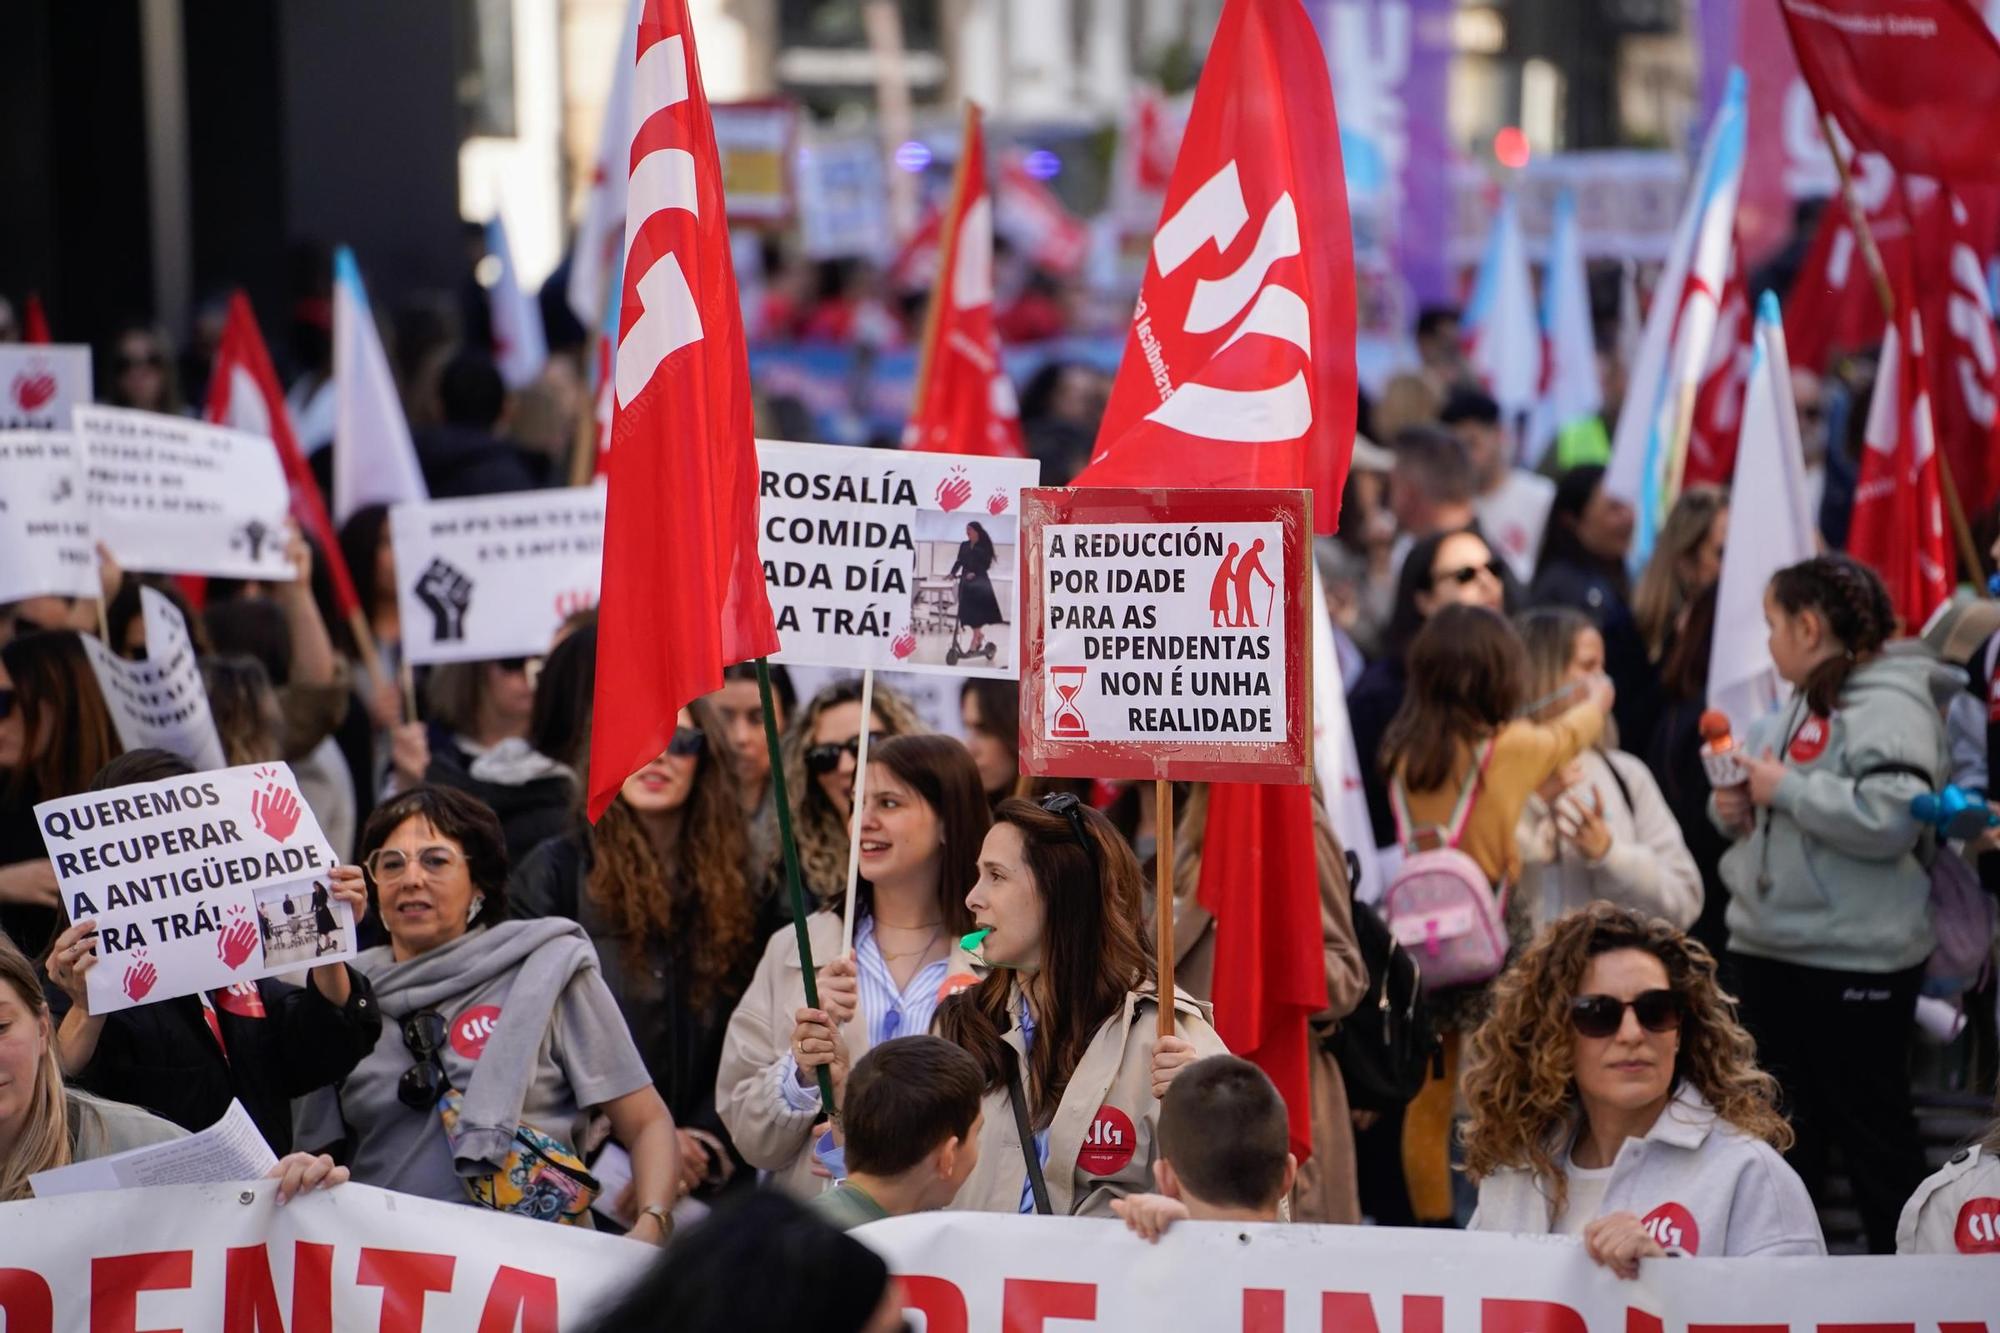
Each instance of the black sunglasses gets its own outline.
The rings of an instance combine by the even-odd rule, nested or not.
[[[1586,1037],[1601,1039],[1613,1037],[1621,1029],[1626,1009],[1630,1008],[1646,1031],[1658,1034],[1680,1029],[1683,1015],[1680,998],[1675,991],[1665,989],[1650,989],[1627,1001],[1601,994],[1577,996],[1572,1002],[1570,1012],[1571,1024],[1577,1033]]]
[[[816,776],[823,776],[833,772],[838,768],[842,754],[858,757],[860,741],[858,736],[844,742],[816,744],[805,750],[805,762],[809,771]],[[886,738],[882,732],[871,731],[869,737],[871,747],[879,744]]]
[[[527,671],[530,658],[522,657],[509,657],[511,658],[495,659],[494,664],[503,674],[521,674]]]
[[[686,758],[700,755],[705,748],[706,734],[696,727],[677,727],[668,745],[666,752],[670,756]]]
[[[1084,807],[1082,801],[1072,793],[1058,792],[1044,798],[1039,804],[1044,811],[1064,818],[1068,823],[1077,842],[1091,859],[1093,866],[1097,866],[1099,853],[1095,842],[1088,836],[1084,816]]]
[[[411,1110],[426,1111],[433,1109],[449,1085],[441,1054],[448,1024],[437,1010],[426,1009],[407,1016],[401,1023],[403,1042],[417,1062],[402,1076],[398,1086],[398,1100]]]
[[[1482,572],[1490,574],[1496,579],[1504,581],[1504,564],[1497,556],[1481,564],[1469,565],[1450,570],[1433,573],[1431,581],[1433,587],[1448,580],[1462,586],[1472,584]]]

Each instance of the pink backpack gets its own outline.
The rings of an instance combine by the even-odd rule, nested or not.
[[[1390,796],[1398,837],[1405,859],[1388,885],[1383,900],[1383,916],[1397,943],[1418,961],[1426,990],[1488,981],[1503,969],[1509,943],[1504,921],[1508,892],[1505,886],[1496,894],[1479,864],[1457,847],[1494,746],[1490,738],[1481,748],[1461,790],[1447,827],[1414,829],[1401,777],[1392,778]],[[1427,849],[1421,846],[1427,833],[1436,843]]]

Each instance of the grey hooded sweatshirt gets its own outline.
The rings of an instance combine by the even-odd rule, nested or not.
[[[1723,856],[1719,870],[1732,895],[1726,917],[1731,949],[1748,955],[1823,969],[1888,974],[1922,963],[1934,949],[1927,869],[1917,854],[1922,828],[1908,810],[1913,796],[1942,785],[1952,770],[1936,690],[1949,688],[1949,671],[1931,658],[1888,654],[1853,670],[1831,718],[1813,717],[1800,696],[1751,725],[1742,745],[1748,755],[1776,754],[1789,768],[1768,811],[1754,810],[1754,829]],[[1884,765],[1900,765],[1931,775],[1927,783],[1908,772],[1881,772]]]

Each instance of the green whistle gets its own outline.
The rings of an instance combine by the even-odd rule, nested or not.
[[[960,949],[969,953],[978,949],[986,937],[993,933],[994,928],[989,926],[971,932],[963,936],[959,942]]]

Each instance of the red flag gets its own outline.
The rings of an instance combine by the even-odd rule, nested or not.
[[[1339,139],[1324,47],[1298,0],[1233,0],[1225,7],[1201,77],[1094,458],[1076,481],[1091,485],[1310,486],[1314,492],[1314,527],[1321,535],[1334,532],[1354,434],[1356,289]]]
[[[943,237],[945,210],[934,205],[926,209],[916,228],[901,246],[885,272],[885,279],[893,291],[910,292],[928,289],[934,285],[940,272],[940,251]]]
[[[38,292],[30,292],[26,298],[23,321],[23,342],[29,344],[50,344],[53,340],[41,297]]]
[[[1993,147],[2000,139],[2000,47],[1977,6],[1964,0],[1780,0],[1799,65],[1820,109],[1834,118],[1855,147],[1881,152],[1899,171],[1950,180],[2000,180],[2000,156]]]
[[[1683,485],[1706,484],[1727,487],[1731,482],[1751,362],[1753,321],[1747,287],[1743,275],[1740,231],[1733,247],[1705,372],[1698,388],[1683,475]]]
[[[599,816],[630,774],[665,751],[681,706],[720,687],[723,667],[779,650],[757,546],[758,479],[746,345],[730,246],[720,163],[685,0],[646,0],[637,33],[622,300],[612,373],[616,397],[599,612],[599,640],[588,813]]]
[[[917,399],[904,435],[905,447],[918,450],[1010,457],[1026,456],[1013,386],[1001,362],[999,341],[994,325],[992,197],[987,187],[981,115],[976,105],[968,103],[965,114],[963,145],[943,232],[943,248],[932,294],[917,384]]]
[[[2000,238],[2000,190],[1983,186],[1940,187],[1913,178],[1909,186],[1914,212],[1910,253],[1928,345],[1932,411],[1937,444],[1967,510],[1982,513],[1991,505],[2000,479],[1992,458],[2000,389],[2000,348],[1986,276]]]
[[[1906,627],[1920,626],[1951,594],[1954,579],[1952,553],[1946,537],[1931,404],[1929,368],[1925,349],[1926,327],[1914,301],[1908,269],[1893,274],[1898,320],[1885,336],[1867,422],[1849,535],[1849,548],[1854,557],[1872,566],[1883,577],[1898,616]]]
[[[1793,366],[1824,375],[1840,356],[1878,344],[1887,322],[1846,207],[1838,197],[1825,203],[1812,240],[1784,303],[1785,335]],[[1863,202],[1869,229],[1890,268],[1902,263],[1900,249],[1908,243],[1907,225],[1895,202],[1895,173],[1879,155],[1865,153],[1854,158],[1853,169],[1857,197]]]
[[[1073,215],[1049,186],[1030,172],[1023,155],[1010,153],[1002,164],[997,192],[995,225],[1001,234],[1036,266],[1054,274],[1070,274],[1079,270],[1087,256],[1090,242],[1089,228]]]
[[[290,488],[290,512],[302,531],[312,538],[327,566],[337,610],[345,618],[361,612],[361,604],[321,492],[297,440],[288,409],[247,296],[239,290],[231,294],[225,327],[212,368],[205,415],[209,421],[271,437],[276,447]]]

